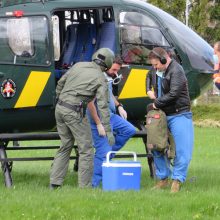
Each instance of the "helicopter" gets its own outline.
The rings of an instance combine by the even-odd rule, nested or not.
[[[55,90],[57,82],[63,74],[77,62],[84,61],[91,61],[92,54],[99,48],[105,47],[110,49],[121,56],[125,64],[120,73],[121,83],[114,85],[114,94],[124,106],[128,113],[128,120],[137,125],[143,121],[146,113],[146,106],[150,101],[146,93],[146,87],[145,83],[147,74],[151,66],[147,58],[150,51],[155,47],[161,47],[170,51],[172,55],[183,67],[188,79],[190,96],[192,100],[199,96],[212,79],[210,74],[213,70],[212,60],[213,48],[192,30],[167,13],[156,7],[143,1],[125,0],[114,0],[110,1],[104,0],[31,0],[9,1],[2,1],[0,12],[0,85],[1,89],[0,100],[0,133],[7,133],[46,130],[52,130],[55,126],[54,110],[55,106]]]
[[[147,105],[151,102],[146,93],[146,78],[149,71],[152,67],[147,56],[154,47],[161,47],[168,51],[170,55],[182,65],[188,79],[190,98],[192,100],[199,96],[212,80],[213,68],[213,63],[212,59],[213,49],[210,45],[188,27],[167,13],[156,7],[143,1],[135,0],[73,0],[1,0],[0,5],[0,116],[0,158],[6,186],[11,188],[12,184],[11,170],[13,161],[43,160],[40,158],[7,158],[6,150],[9,141],[26,140],[59,140],[58,134],[54,132],[56,125],[54,113],[56,104],[56,98],[55,89],[58,81],[76,62],[91,61],[93,53],[100,48],[109,48],[117,55],[121,57],[124,63],[118,76],[114,81],[113,91],[128,113],[128,120],[140,130],[134,137],[141,137],[146,144],[146,131],[144,125]],[[148,158],[151,178],[155,176],[152,154],[149,155],[146,147],[147,154],[141,155]],[[23,147],[18,148],[10,147],[11,150],[49,149],[49,147]],[[50,149],[54,149],[60,146],[51,146]],[[51,160],[52,158],[42,158]]]

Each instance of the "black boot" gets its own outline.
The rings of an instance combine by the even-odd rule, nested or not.
[[[50,183],[49,187],[52,191],[53,190],[57,189],[61,187],[61,185],[51,184]]]

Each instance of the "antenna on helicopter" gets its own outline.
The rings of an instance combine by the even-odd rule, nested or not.
[[[43,4],[47,1],[49,0],[40,0],[42,3]]]
[[[185,22],[186,26],[188,26],[189,14],[190,10],[192,6],[192,1],[190,0],[186,0],[186,4],[185,15]]]

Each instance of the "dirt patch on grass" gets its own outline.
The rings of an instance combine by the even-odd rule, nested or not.
[[[216,128],[220,128],[220,121],[218,121],[210,119],[205,119],[203,120],[198,120],[194,121],[194,125],[200,127],[209,127]]]

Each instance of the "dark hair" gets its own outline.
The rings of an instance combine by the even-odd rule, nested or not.
[[[114,60],[113,63],[114,65],[114,63],[117,64],[121,66],[123,63],[123,62],[120,56],[118,55],[116,55]]]

